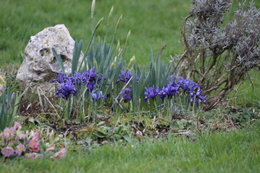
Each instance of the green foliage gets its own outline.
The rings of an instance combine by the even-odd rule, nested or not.
[[[168,65],[162,61],[161,54],[157,54],[159,55],[155,57],[153,56],[152,55],[149,67],[148,74],[146,78],[146,82],[147,86],[151,86],[155,84],[156,87],[161,87],[167,83],[167,81],[169,78],[169,76],[172,72],[171,67],[168,63]]]
[[[7,75],[6,78],[6,89],[7,87],[9,91],[14,92],[18,92],[20,89],[20,85],[16,80],[16,74],[9,74],[11,75]]]
[[[21,98],[21,97],[19,94],[11,92],[7,89],[6,89],[0,97],[0,130],[2,130],[6,127],[11,126],[11,125],[13,122],[14,117],[17,115],[19,105],[18,105]]]
[[[73,74],[77,71],[78,71],[79,66],[78,68],[78,66],[80,58],[82,48],[83,44],[83,42],[81,41],[79,42],[75,42],[75,44],[73,54],[72,65],[72,69],[71,73]]]
[[[61,68],[61,70],[64,74],[65,72],[65,70],[63,62],[60,53],[59,55],[53,47],[52,50],[53,54],[57,60],[58,63]]]
[[[81,142],[82,143],[83,142],[83,148],[85,148],[86,143],[83,141],[86,141],[86,139],[88,139],[87,143],[94,143],[98,141],[103,141],[100,143],[111,142],[125,142],[125,141],[129,142],[131,141],[132,133],[131,128],[127,126],[123,125],[116,126],[100,125],[98,126],[87,126],[80,129],[77,134],[77,138],[82,139]]]

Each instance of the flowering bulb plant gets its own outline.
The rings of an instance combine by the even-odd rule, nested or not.
[[[24,157],[33,159],[41,157],[47,157],[59,159],[63,158],[66,154],[67,150],[63,147],[58,147],[55,145],[59,139],[54,137],[54,132],[49,130],[45,133],[38,131],[23,131],[22,128],[21,124],[19,122],[15,122],[13,126],[5,128],[0,134],[0,156],[7,158]]]
[[[118,76],[114,80],[109,76],[104,77],[104,75],[95,71],[95,67],[88,70],[88,71],[81,73],[76,72],[74,75],[68,76],[62,73],[58,74],[57,78],[52,81],[59,83],[58,90],[55,95],[66,100],[75,96],[81,99],[74,99],[80,101],[80,104],[86,109],[93,108],[98,109],[97,103],[110,97],[110,104],[107,100],[108,105],[114,105],[111,101],[116,100],[117,104],[126,111],[124,104],[130,102],[134,104],[125,105],[128,106],[132,105],[137,106],[143,105],[143,107],[152,100],[157,103],[153,104],[157,110],[156,105],[160,105],[163,104],[167,107],[172,107],[173,103],[167,105],[166,103],[173,100],[178,97],[184,97],[187,104],[193,104],[197,105],[206,102],[206,96],[205,98],[202,93],[204,91],[201,89],[199,84],[191,80],[176,76],[172,75],[168,75],[168,79],[164,81],[160,81],[160,86],[157,81],[148,80],[151,78],[144,70],[142,77],[141,76],[131,72],[130,70],[122,70],[118,71]],[[151,83],[154,86],[146,87],[146,86]],[[89,106],[87,108],[82,102]],[[129,107],[132,111],[134,108]],[[141,100],[145,102],[139,101]]]
[[[66,119],[68,119],[72,117],[77,118],[84,119],[86,116],[86,111],[90,117],[90,115],[95,114],[96,110],[98,107],[98,103],[102,101],[105,96],[102,91],[102,87],[107,85],[107,79],[103,77],[101,73],[96,72],[95,68],[91,68],[83,73],[77,72],[71,75],[67,75],[63,73],[58,74],[56,79],[54,79],[50,82],[57,84],[56,96],[63,99],[60,100],[60,105],[64,105],[62,107],[63,114]],[[95,110],[88,111],[93,108]],[[95,106],[91,105],[95,104]]]
[[[55,82],[59,84],[58,89],[56,93],[56,96],[67,100],[71,95],[76,95],[82,87],[83,85],[84,87],[84,89],[90,93],[94,91],[101,83],[102,78],[103,80],[102,74],[98,73],[96,73],[95,68],[91,68],[91,69],[85,72],[81,73],[77,72],[73,75],[69,76],[65,74],[61,73],[58,74],[57,78],[51,81],[53,83]]]
[[[171,76],[169,78],[168,84],[165,85],[160,89],[153,86],[145,89],[145,94],[144,92],[145,97],[145,101],[150,100],[148,99],[153,99],[157,96],[161,98],[162,99],[166,98],[166,97],[170,99],[175,96],[185,95],[190,103],[205,103],[207,99],[206,98],[206,97],[202,95],[203,90],[201,89],[199,84],[191,80],[185,79],[181,77],[177,77]]]
[[[145,101],[150,100],[148,99],[153,99],[157,96],[160,91],[159,89],[153,86],[151,87],[145,88],[145,94],[144,92],[145,98],[144,97]]]

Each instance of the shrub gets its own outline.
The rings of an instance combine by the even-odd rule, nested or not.
[[[180,58],[179,67],[179,73],[184,76],[196,80],[205,89],[204,94],[211,96],[207,102],[206,110],[212,109],[238,84],[242,81],[250,70],[260,67],[260,29],[260,11],[251,3],[248,9],[246,7],[246,3],[242,3],[236,12],[234,17],[230,22],[223,23],[225,14],[229,9],[232,2],[231,0],[193,0],[193,8],[189,15],[185,19],[182,35],[186,50]]]
[[[160,84],[156,83],[160,77],[151,78],[151,71],[141,71],[140,69],[133,73],[121,70],[118,76],[115,80],[111,79],[110,76],[105,76],[101,73],[96,72],[94,67],[89,70],[82,73],[77,72],[73,75],[68,75],[60,73],[57,78],[51,82],[58,82],[58,87],[56,92],[56,96],[61,98],[65,105],[65,118],[73,118],[81,117],[82,120],[88,113],[88,119],[92,118],[95,120],[97,108],[104,108],[105,105],[109,106],[112,110],[118,110],[120,109],[127,112],[139,112],[146,109],[145,108],[157,110],[159,105],[163,105],[167,110],[172,109],[173,102],[176,102],[176,98],[183,97],[186,99],[186,104],[190,104],[197,105],[206,101],[206,99],[202,94],[199,84],[190,80],[187,80],[181,77],[171,76],[166,75],[167,80]],[[152,106],[146,107],[147,103],[149,104],[153,102]],[[152,85],[148,87],[146,84]],[[94,115],[93,118],[89,116]]]

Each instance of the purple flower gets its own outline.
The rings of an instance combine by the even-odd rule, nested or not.
[[[95,68],[91,68],[88,72],[88,79],[91,81],[95,81],[97,76],[97,73],[95,72]]]
[[[153,86],[154,87],[145,88],[145,94],[144,92],[145,97],[145,101],[146,101],[151,98],[155,98],[158,94],[159,93],[159,89]]]
[[[1,152],[4,156],[5,157],[9,157],[13,155],[14,155],[14,149],[11,147],[4,147],[6,148],[2,148]]]
[[[168,97],[175,95],[177,92],[178,94],[179,89],[179,86],[169,84],[168,86],[167,84],[167,88],[168,92],[167,91],[167,96],[170,96]]]
[[[125,88],[122,92],[122,97],[124,101],[128,101],[132,99],[132,90],[129,88]]]
[[[191,92],[189,95],[191,104],[192,103],[205,103],[207,99],[206,97],[201,94],[201,93],[204,91],[199,88],[197,90],[198,91]]]
[[[82,87],[86,87],[87,91],[91,92],[94,91],[97,85],[101,85],[101,80],[106,80],[101,73],[96,73],[95,68],[92,68],[87,71],[82,73],[77,72],[73,75],[72,76],[68,76],[65,74],[59,73],[57,78],[52,81],[53,82],[57,82],[60,84],[57,93],[56,91],[56,96],[59,97],[66,99],[68,99],[71,94],[76,95],[77,93],[77,88]]]
[[[179,89],[179,86],[171,84],[167,84],[169,85],[165,85],[158,93],[158,96],[161,98],[165,98],[166,96],[171,97],[177,93],[178,93]]]
[[[68,78],[68,76],[67,75],[62,73],[58,73],[57,78],[52,80],[51,83],[57,82],[61,84],[61,83],[65,82]]]
[[[72,78],[71,80],[72,80],[74,84],[80,84],[78,85],[82,84],[85,79],[83,74],[82,74],[78,72],[76,72]]]
[[[88,91],[92,92],[94,90],[96,81],[96,78],[94,76],[97,74],[94,74],[94,69],[90,69],[90,70],[81,74],[82,73],[74,73],[76,74],[72,77],[71,81],[72,80],[75,85],[85,85],[85,87],[86,87]]]
[[[88,81],[95,82],[98,78],[98,74],[95,72],[95,68],[93,68],[89,69],[86,73],[85,71],[82,75],[84,76],[84,80],[86,80],[83,82],[87,83],[90,82]]]
[[[201,86],[197,83],[193,81],[184,79],[185,78],[179,77],[178,78],[178,79],[176,83],[177,84],[181,87],[184,91],[190,93],[188,92],[193,92],[195,89],[200,87]]]
[[[163,99],[164,98],[167,96],[167,89],[168,88],[164,87],[158,92],[158,96]]]
[[[95,89],[95,85],[94,82],[88,82],[86,85],[88,91],[91,92]]]
[[[76,95],[77,91],[75,86],[73,82],[70,80],[65,81],[67,82],[62,83],[59,85],[59,89],[56,93],[57,96],[65,99],[68,99],[71,94]]]
[[[95,83],[100,80],[102,79],[102,75],[99,74],[95,72],[95,68],[91,68],[91,69],[87,71],[82,73],[77,72],[72,76],[68,78],[71,80],[76,86],[76,84],[78,85],[91,83]]]
[[[85,77],[82,80],[82,84],[83,82],[86,86],[88,91],[92,92],[95,88],[96,84],[99,85],[100,85],[100,81],[104,78],[103,77],[101,73],[97,73],[95,72],[95,68],[92,68],[86,72],[85,72],[81,74]]]
[[[23,152],[27,151],[26,150],[26,147],[22,144],[20,144],[16,146],[16,148],[15,153],[20,156],[22,153]]]
[[[93,91],[91,94],[92,99],[95,101],[97,101],[101,99],[102,97],[103,99],[103,95],[102,91]]]
[[[15,130],[14,128],[5,128],[3,134],[3,135],[5,138],[9,138],[14,136]]]
[[[121,69],[119,76],[118,76],[120,81],[123,82],[127,83],[133,75],[131,72],[127,71],[126,72],[122,70]]]

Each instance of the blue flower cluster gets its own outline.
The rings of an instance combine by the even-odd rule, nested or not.
[[[184,79],[185,78],[179,77],[178,77],[176,82],[175,83],[182,88],[184,92],[188,93],[192,93],[195,92],[196,89],[200,88],[200,85],[197,83],[193,81]],[[174,82],[173,80],[173,83],[171,79],[171,81],[173,84]],[[171,78],[173,78],[172,75]]]
[[[80,86],[84,86],[94,101],[97,101],[104,97],[102,91],[97,88],[101,85],[101,80],[106,80],[101,73],[96,73],[95,68],[91,68],[91,69],[85,72],[81,73],[75,73],[74,75],[70,76],[60,73],[58,74],[57,78],[52,81],[59,83],[59,87],[57,93],[56,91],[56,96],[61,98],[68,99],[72,95],[76,95]],[[189,98],[190,103],[205,103],[207,98],[202,95],[203,90],[201,89],[199,84],[191,80],[188,80],[181,77],[170,76],[168,84],[164,85],[161,89],[157,88],[154,86],[145,88],[144,96],[144,100],[147,101],[154,98],[158,97],[162,99],[169,98],[169,99],[176,95],[179,95],[182,91]],[[125,71],[121,70],[119,74],[117,83],[121,82],[126,83],[134,76],[130,71]],[[120,94],[122,99],[126,102],[132,100],[132,89],[128,87],[123,89]],[[141,79],[136,77],[137,81]]]
[[[144,92],[145,98],[144,97],[145,100],[146,101],[151,98],[151,99],[156,97],[160,91],[159,89],[153,86],[154,87],[145,88],[145,94]]]
[[[82,73],[78,73],[78,72],[71,76],[67,76],[66,74],[60,73],[58,74],[57,78],[51,81],[51,82],[55,82],[59,83],[58,91],[56,92],[56,96],[59,97],[66,99],[67,99],[71,96],[69,95],[76,95],[77,93],[77,89],[79,86],[83,86],[86,87],[87,91],[89,91],[92,98],[92,99],[96,101],[102,98],[103,96],[102,91],[96,90],[96,87],[98,84],[99,86],[102,79],[102,74],[96,72],[94,68],[91,68],[91,69],[87,71]]]
[[[170,76],[169,83],[166,85],[165,85],[160,89],[153,86],[145,89],[144,96],[145,94],[145,101],[148,101],[149,99],[153,99],[157,96],[164,100],[165,97],[170,98],[171,98],[175,95],[180,93],[182,88],[182,91],[189,97],[189,101],[192,103],[205,103],[207,98],[202,95],[203,90],[201,89],[199,84],[193,81],[184,79],[185,78],[179,77]]]
[[[159,92],[158,95],[160,98],[165,98],[167,95],[167,97],[171,97],[177,93],[178,93],[179,89],[179,86],[177,85],[172,84],[168,84],[164,86],[163,87]]]
[[[70,94],[75,95],[77,94],[77,90],[74,84],[71,80],[65,80],[62,84],[61,82],[59,87],[61,88],[56,92],[56,94],[57,96],[62,98],[67,99],[68,99]]]

